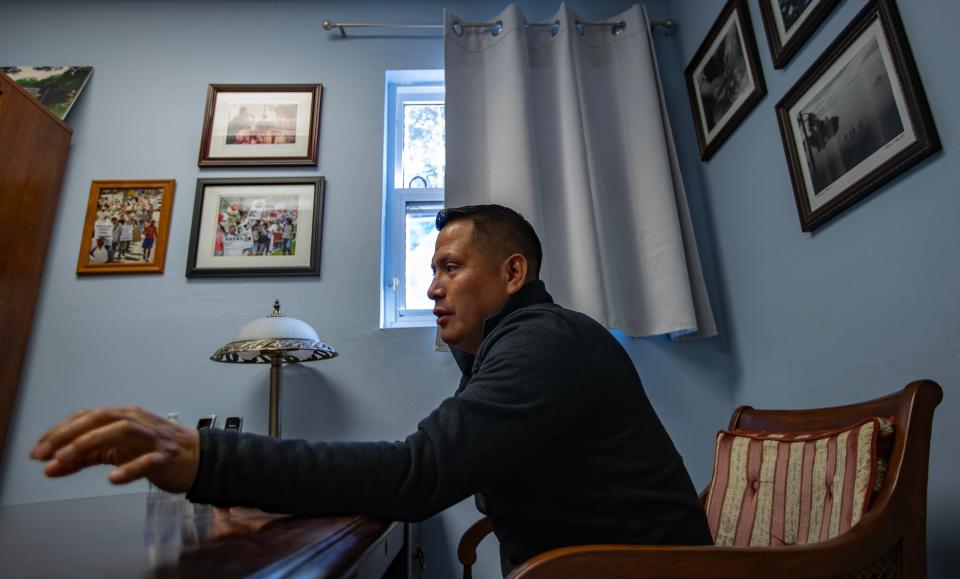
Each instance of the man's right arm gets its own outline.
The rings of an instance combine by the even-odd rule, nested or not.
[[[63,476],[95,464],[117,464],[109,480],[119,485],[145,476],[166,491],[187,492],[191,500],[222,506],[248,506],[274,512],[302,514],[337,514],[362,513],[397,520],[421,520],[452,505],[508,474],[594,402],[592,383],[579,363],[559,364],[556,360],[577,361],[579,342],[567,334],[569,330],[548,316],[530,314],[510,331],[497,333],[481,370],[458,396],[446,400],[402,442],[316,443],[205,429],[201,433],[134,408],[82,411],[62,422],[41,438],[31,454],[35,459],[50,461],[44,471],[50,476]]]

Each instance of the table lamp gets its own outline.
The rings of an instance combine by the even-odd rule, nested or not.
[[[211,360],[228,363],[270,363],[269,435],[280,439],[281,433],[280,403],[281,404],[282,363],[296,363],[328,359],[338,355],[337,351],[330,345],[320,340],[316,331],[309,325],[301,320],[280,314],[280,300],[275,300],[272,313],[265,317],[256,319],[247,324],[237,332],[232,341],[220,348],[211,356]]]

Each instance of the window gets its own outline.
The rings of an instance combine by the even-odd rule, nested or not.
[[[437,212],[443,207],[443,189],[445,165],[445,130],[443,73],[439,70],[421,71],[387,71],[386,83],[384,200],[381,293],[381,328],[432,326],[436,323],[432,311],[433,305],[426,294],[432,279],[430,263],[437,234],[434,224]]]

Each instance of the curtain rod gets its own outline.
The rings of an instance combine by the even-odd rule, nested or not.
[[[327,19],[322,21],[323,29],[329,31],[338,28],[341,38],[347,38],[346,28],[389,28],[412,29],[442,29],[444,25],[440,24],[414,24],[392,23],[360,22],[349,23],[343,22],[335,22]],[[605,27],[609,26],[622,31],[626,24],[622,21],[616,22],[585,22],[580,24],[586,27]],[[651,31],[661,27],[671,32],[676,26],[676,21],[672,19],[650,21]],[[493,28],[500,24],[498,21],[491,23],[456,23],[463,28]],[[552,27],[554,22],[538,22],[536,23],[527,23],[526,26],[535,27]]]

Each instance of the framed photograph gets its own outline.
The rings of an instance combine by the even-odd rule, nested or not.
[[[696,130],[702,160],[707,161],[766,94],[766,87],[760,66],[756,43],[746,0],[728,0],[685,71],[688,93],[693,111]]]
[[[209,85],[198,166],[316,165],[320,107],[322,91],[321,84],[286,85]]]
[[[100,180],[92,182],[77,264],[76,275],[131,273],[163,273],[175,184],[175,180],[149,180],[137,181]]]
[[[871,0],[776,106],[778,119],[803,231],[815,229],[891,179],[941,148],[940,141],[894,0]]]
[[[0,66],[0,70],[38,99],[42,104],[59,118],[64,120],[92,75],[94,70],[92,66]]]
[[[839,0],[759,0],[761,11],[775,69],[783,68],[822,23],[833,9],[839,4]]]
[[[240,276],[282,276],[319,274],[319,264],[324,182],[324,177],[299,178],[199,179],[197,186],[186,273],[186,277]]]

